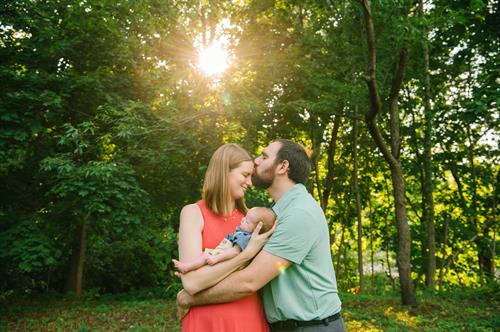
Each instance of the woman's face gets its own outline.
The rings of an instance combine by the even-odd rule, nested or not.
[[[230,171],[229,176],[229,183],[231,195],[231,199],[235,200],[243,198],[244,194],[248,187],[252,185],[251,178],[254,170],[254,166],[252,161],[244,161],[235,168]]]

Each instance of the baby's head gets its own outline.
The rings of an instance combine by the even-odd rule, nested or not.
[[[255,228],[258,223],[258,220],[253,218],[249,218],[248,215],[241,220],[240,227],[243,231],[249,232],[253,232]]]
[[[259,222],[263,222],[262,228],[259,232],[265,232],[272,228],[275,222],[268,219],[275,219],[273,218],[265,217],[262,213],[268,213],[273,214],[269,211],[264,211],[264,209],[256,207],[249,210],[248,211],[245,218],[242,219],[240,226],[241,229],[247,232],[253,232],[253,231]]]

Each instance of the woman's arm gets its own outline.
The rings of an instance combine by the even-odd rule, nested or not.
[[[264,233],[254,240],[254,250],[246,250],[232,259],[211,266],[207,265],[185,274],[180,274],[181,280],[185,291],[192,295],[216,284],[223,279],[249,262],[257,252],[255,248],[260,246],[260,250],[270,234]],[[190,262],[202,255],[202,241],[203,219],[200,209],[196,204],[191,204],[184,207],[181,212],[180,217],[179,238],[178,242],[179,250],[179,257],[181,262]],[[260,226],[255,229],[259,232]]]
[[[190,262],[195,260],[202,255],[202,233],[204,225],[203,217],[199,208],[196,204],[190,204],[183,207],[180,214],[180,221],[178,238],[179,260],[182,262]]]

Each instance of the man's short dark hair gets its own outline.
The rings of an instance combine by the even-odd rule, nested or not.
[[[276,159],[276,163],[279,163],[285,160],[287,160],[289,164],[288,177],[296,183],[306,184],[311,170],[311,162],[308,156],[304,147],[299,144],[286,139],[279,139],[276,141],[281,143],[281,147],[277,154]]]

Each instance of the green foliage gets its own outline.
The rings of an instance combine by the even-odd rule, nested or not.
[[[54,270],[62,256],[62,252],[58,247],[55,241],[42,231],[46,225],[46,221],[43,216],[39,216],[33,219],[29,217],[22,219],[12,227],[0,234],[0,258],[2,262],[2,274],[7,277],[2,279],[2,289],[17,289],[30,290],[30,288],[34,288],[38,290],[46,290],[49,286],[46,273],[44,272]]]
[[[87,283],[88,287],[100,287],[103,292],[110,292],[114,293],[142,287],[148,287],[157,286],[161,277],[159,274],[160,270],[156,265],[153,249],[148,243],[131,240],[110,242],[97,246],[93,242],[93,246],[98,248],[89,248],[89,255],[87,279]]]
[[[41,161],[41,170],[53,174],[49,178],[48,184],[51,188],[48,195],[58,201],[52,205],[52,210],[65,212],[69,208],[75,216],[86,219],[90,218],[101,219],[104,223],[110,219],[121,219],[122,224],[139,224],[139,219],[127,213],[129,209],[137,209],[148,208],[145,199],[147,194],[137,186],[133,171],[128,164],[106,159],[102,154],[104,147],[94,146],[89,136],[93,138],[96,128],[92,122],[85,122],[76,128],[68,124],[64,126],[65,132],[60,138],[58,143],[65,151],[54,156],[48,157]]]
[[[309,146],[315,164],[308,187],[319,201],[330,191],[324,205],[331,233],[333,259],[341,289],[353,289],[357,283],[356,213],[352,185],[352,131],[355,108],[359,122],[358,155],[365,268],[373,262],[382,270],[395,272],[396,231],[390,173],[362,122],[369,105],[363,78],[366,66],[366,49],[361,8],[357,2],[315,1],[178,2],[89,0],[85,1],[62,0],[54,1],[5,1],[0,4],[0,201],[0,297],[36,290],[63,290],[79,223],[84,219],[89,227],[85,276],[88,299],[147,286],[162,285],[171,296],[181,285],[172,275],[170,260],[177,256],[176,234],[181,206],[199,199],[203,175],[212,152],[223,142],[236,142],[255,154],[272,139],[286,136]],[[460,2],[432,1],[420,17],[414,1],[372,1],[377,39],[377,77],[382,97],[388,95],[399,50],[406,46],[410,56],[400,97],[401,155],[407,190],[408,216],[413,237],[412,260],[416,285],[422,285],[426,232],[422,218],[422,155],[424,132],[424,78],[422,44],[426,40],[430,51],[431,100],[435,122],[432,140],[437,263],[441,289],[480,286],[492,282],[491,266],[498,270],[498,255],[492,251],[498,240],[499,149],[498,84],[499,69],[498,6],[484,1]],[[205,77],[196,67],[196,46],[224,34],[232,56],[230,68],[217,78]],[[249,190],[247,197],[248,206],[269,205],[269,196],[260,190]],[[379,116],[384,139],[391,137],[386,109]],[[92,322],[72,322],[69,329],[94,329]],[[111,321],[109,329],[140,329],[146,326],[127,326]],[[392,290],[393,282],[385,277],[378,290]],[[442,329],[458,327],[445,318]],[[403,328],[407,325],[396,323],[389,328]],[[220,24],[227,17],[231,25]],[[366,323],[377,330],[381,325]]]

